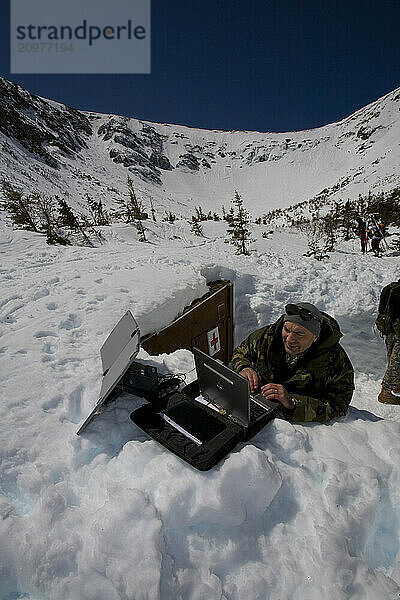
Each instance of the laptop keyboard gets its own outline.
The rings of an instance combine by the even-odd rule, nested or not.
[[[267,410],[254,402],[250,400],[250,421],[255,421],[267,412],[269,412]]]

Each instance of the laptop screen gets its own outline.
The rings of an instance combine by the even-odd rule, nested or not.
[[[193,351],[201,395],[207,400],[223,408],[237,420],[243,426],[248,427],[250,420],[249,389],[249,381],[228,367],[194,347]]]

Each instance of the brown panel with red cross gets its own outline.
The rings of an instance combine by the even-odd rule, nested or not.
[[[154,355],[165,353],[170,353],[180,348],[192,349],[196,347],[210,355],[226,363],[230,361],[233,350],[233,284],[227,280],[209,283],[210,292],[197,300],[184,310],[183,314],[161,331],[141,339],[141,345],[149,354]]]

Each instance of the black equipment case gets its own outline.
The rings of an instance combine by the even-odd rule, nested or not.
[[[214,466],[241,442],[249,439],[255,435],[271,420],[276,416],[277,411],[272,412],[247,428],[236,422],[232,418],[198,402],[195,398],[200,394],[197,380],[182,389],[182,393],[172,393],[168,399],[159,402],[146,404],[131,413],[130,417],[132,421],[152,438],[197,469],[203,471],[209,470]],[[200,445],[197,444],[166,421],[161,415],[175,407],[179,410],[189,407],[193,414],[193,418],[197,420],[197,427],[201,430],[202,428],[219,429],[217,433]]]
[[[197,469],[203,471],[209,470],[223,458],[243,439],[243,429],[238,425],[225,416],[206,406],[200,404],[185,393],[172,393],[166,401],[147,404],[132,412],[130,417],[135,424],[152,438]],[[160,414],[174,408],[180,410],[184,407],[191,406],[194,412],[201,411],[204,421],[211,419],[220,431],[201,445],[197,444],[166,421]]]

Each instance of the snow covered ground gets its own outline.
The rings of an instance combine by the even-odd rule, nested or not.
[[[360,255],[357,240],[345,243],[324,262],[302,256],[307,244],[301,235],[278,231],[264,239],[258,227],[251,257],[237,257],[225,242],[223,223],[206,223],[205,238],[196,237],[179,220],[176,224],[148,223],[148,243],[138,243],[136,228],[124,225],[104,229],[106,243],[96,248],[48,247],[41,235],[0,227],[1,284],[0,317],[1,390],[0,419],[0,599],[5,600],[223,600],[393,600],[400,597],[400,407],[383,407],[376,400],[385,366],[385,345],[372,329],[381,287],[400,277],[399,257]],[[218,277],[231,279],[235,286],[235,342],[239,342],[250,331],[279,317],[287,301],[310,301],[339,320],[344,334],[343,342],[356,370],[356,391],[347,417],[325,424],[292,424],[276,419],[250,441],[242,444],[214,469],[205,473],[196,471],[150,439],[129,420],[129,412],[143,401],[124,394],[77,437],[78,426],[97,402],[101,381],[100,346],[123,313],[129,308],[137,319],[143,334],[168,324],[188,303],[208,290],[205,283]],[[187,382],[193,378],[193,356],[185,349],[152,359],[161,372],[188,373]],[[149,356],[141,349],[140,357],[145,361]]]

